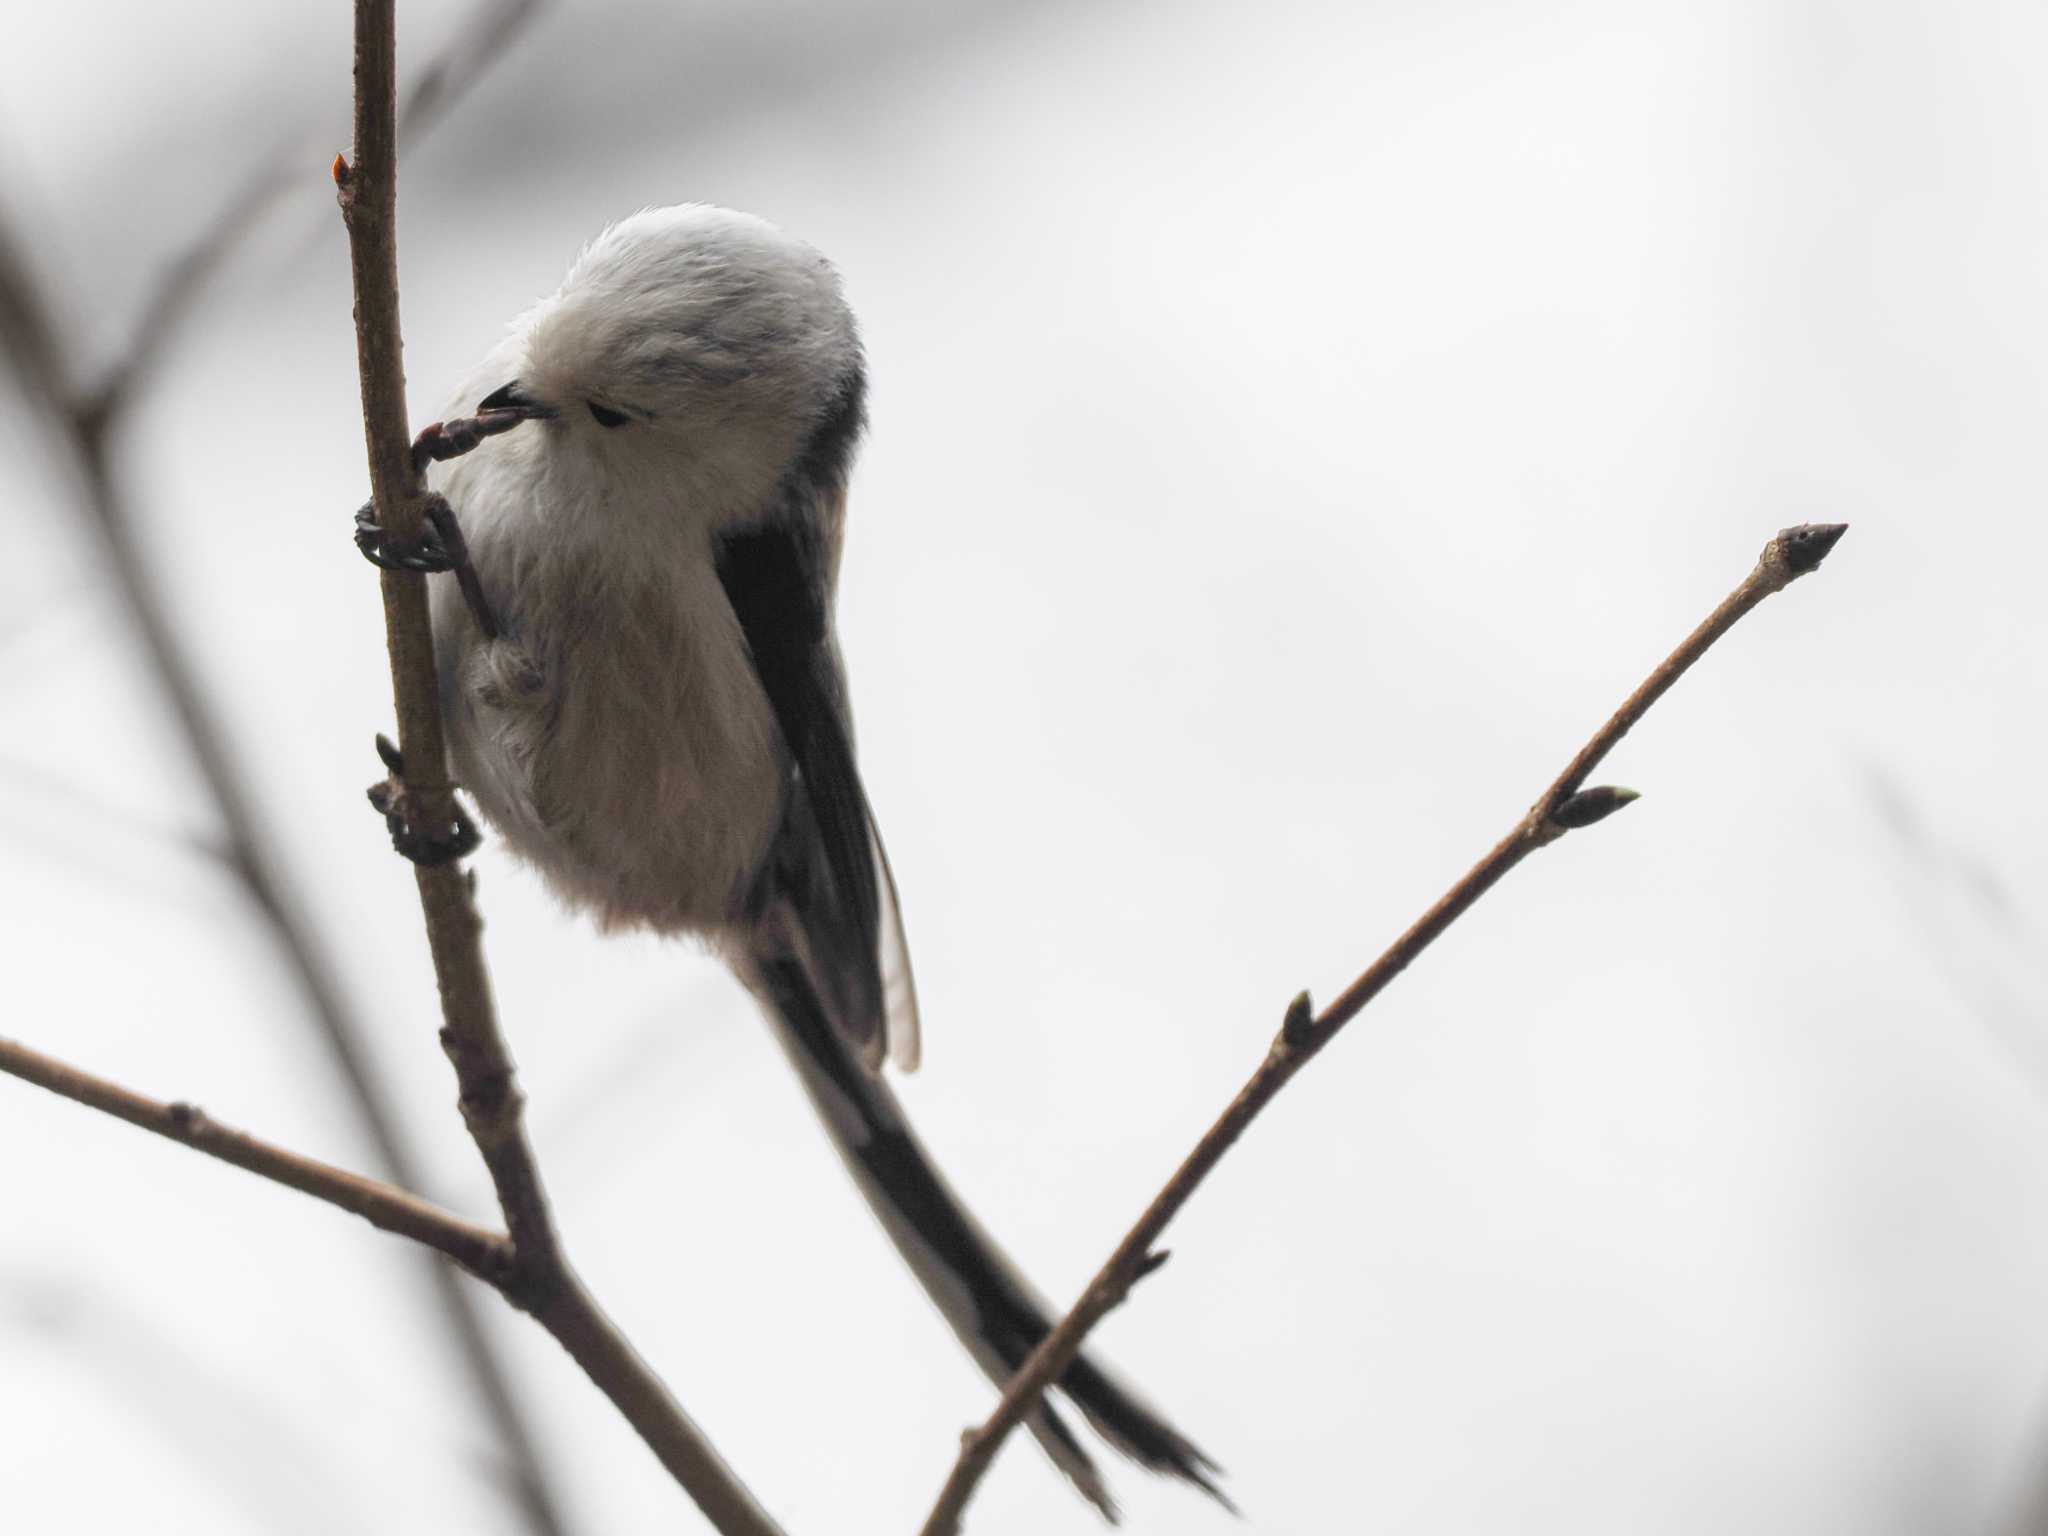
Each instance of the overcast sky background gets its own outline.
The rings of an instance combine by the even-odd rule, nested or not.
[[[927,1015],[926,1067],[901,1092],[957,1184],[1047,1292],[1069,1299],[1259,1057],[1294,990],[1330,996],[1515,819],[1590,729],[1793,521],[1853,524],[1827,568],[1746,620],[1628,741],[1602,773],[1646,798],[1517,871],[1290,1090],[1168,1233],[1174,1258],[1097,1343],[1228,1470],[1244,1525],[1122,1464],[1109,1468],[1136,1532],[1997,1533],[2048,1527],[2048,836],[2043,486],[2048,17],[2030,3],[1817,3],[741,4],[557,4],[403,167],[399,248],[415,421],[606,221],[646,204],[710,199],[770,216],[839,262],[871,355],[874,430],[856,478],[841,611],[866,774],[898,871]],[[324,176],[349,121],[348,7],[81,3],[21,9],[0,62],[0,194],[89,369],[111,359],[153,281],[263,155],[306,141],[303,179],[209,293],[119,444],[149,559],[375,1038],[380,1074],[434,1168],[432,1195],[484,1217],[491,1194],[455,1114],[411,881],[361,800],[391,708],[375,582],[346,539],[365,486],[344,239]],[[12,1530],[511,1532],[482,1427],[409,1251],[333,1211],[11,1081],[0,1081],[0,1419]],[[492,846],[477,858],[490,958],[566,1240],[585,1278],[791,1534],[912,1531],[990,1396],[860,1206],[745,995],[687,947],[593,935]],[[214,818],[125,629],[63,468],[0,401],[0,907],[8,1035],[345,1165],[368,1155],[274,952],[207,846]],[[492,1312],[579,1533],[697,1528],[639,1443],[537,1328]],[[1020,1439],[974,1505],[975,1532],[1088,1531],[1094,1519]],[[400,75],[442,43],[466,7],[405,6]]]

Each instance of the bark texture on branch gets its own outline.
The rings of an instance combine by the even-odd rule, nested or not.
[[[504,1292],[545,1326],[624,1415],[718,1530],[729,1536],[777,1536],[776,1526],[654,1374],[597,1307],[566,1262],[551,1220],[539,1169],[523,1127],[523,1103],[510,1053],[499,1028],[480,942],[481,926],[466,876],[454,862],[415,863],[415,877],[440,993],[443,1017],[442,1044],[457,1074],[463,1117],[493,1179],[514,1253]],[[406,416],[396,261],[395,41],[392,0],[356,0],[354,161],[336,161],[335,178],[351,251],[362,402],[371,483],[378,520],[390,538],[417,541],[425,519],[425,496]],[[447,768],[424,577],[387,569],[381,577],[405,790],[426,825],[450,826],[457,810]]]
[[[293,1152],[217,1122],[188,1101],[160,1102],[31,1050],[17,1042],[0,1037],[0,1071],[364,1218],[374,1226],[438,1251],[487,1284],[501,1285],[510,1267],[512,1248],[503,1234],[472,1224],[406,1191]]]
[[[419,1165],[378,1078],[366,1031],[319,931],[294,896],[287,862],[264,828],[240,757],[158,590],[115,469],[113,442],[199,298],[263,215],[304,175],[305,147],[286,145],[258,164],[193,242],[169,261],[118,358],[90,388],[76,389],[46,303],[7,230],[0,225],[0,342],[52,435],[77,464],[85,519],[99,546],[117,598],[137,632],[144,657],[220,817],[223,858],[283,961],[390,1188],[420,1188]],[[422,1267],[472,1386],[499,1439],[498,1456],[514,1504],[531,1536],[566,1536],[545,1466],[503,1365],[476,1311],[477,1299],[447,1267],[423,1252]],[[451,49],[429,65],[407,103],[404,120],[425,127],[452,105],[533,14],[539,0],[482,0]]]
[[[1510,831],[1321,1013],[1315,1015],[1306,992],[1294,999],[1263,1061],[1132,1227],[1068,1313],[1024,1362],[987,1421],[963,1434],[957,1459],[922,1530],[922,1536],[955,1536],[972,1494],[1008,1435],[1077,1354],[1089,1332],[1155,1263],[1151,1248],[1180,1209],[1267,1104],[1335,1035],[1456,920],[1526,857],[1577,827],[1594,824],[1638,797],[1633,792],[1606,786],[1588,791],[1584,781],[1630,729],[1710,647],[1759,603],[1817,567],[1847,529],[1843,524],[1788,527],[1770,540],[1751,572],[1635,690],[1576,754]]]

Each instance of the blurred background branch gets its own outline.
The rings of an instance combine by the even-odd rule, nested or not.
[[[408,1191],[424,1190],[423,1170],[378,1078],[363,1028],[324,941],[293,896],[284,861],[258,818],[241,760],[163,603],[142,549],[113,459],[113,439],[200,295],[237,247],[299,177],[321,174],[325,160],[309,142],[297,142],[265,157],[191,246],[169,261],[118,362],[97,385],[76,391],[49,304],[40,296],[15,228],[0,219],[0,338],[25,394],[75,467],[82,511],[156,680],[207,788],[224,835],[223,856],[284,961],[385,1179]],[[568,1528],[525,1412],[461,1282],[439,1257],[425,1255],[418,1261],[478,1400],[498,1435],[503,1481],[524,1527],[536,1536],[566,1536]],[[426,66],[407,98],[404,120],[413,132],[432,127],[516,37],[537,10],[537,0],[487,0],[460,31],[453,47]],[[233,529],[222,525],[193,529],[198,539],[230,538]],[[343,520],[337,515],[336,557],[347,558]]]
[[[1414,915],[1398,869],[1457,872],[1562,741],[1628,688],[1715,549],[1853,505],[1856,574],[1813,605],[1827,654],[1803,670],[1766,645],[1724,645],[1626,755],[1651,797],[1439,940],[1427,985],[1383,996],[1357,1072],[1307,1073],[1173,1222],[1171,1263],[1093,1335],[1216,1441],[1255,1528],[1540,1533],[1879,1536],[2001,1529],[1999,1501],[2041,1481],[2048,1399],[2048,1000],[2048,825],[2041,401],[2048,398],[2048,101],[2023,61],[2048,54],[2048,11],[2012,2],[1595,0],[1566,7],[1133,0],[583,0],[543,9],[405,166],[407,350],[416,420],[440,413],[476,352],[609,218],[692,197],[756,211],[827,250],[844,273],[874,371],[874,423],[853,488],[842,627],[869,789],[891,833],[931,1025],[925,1068],[900,1091],[966,1197],[1072,1299],[1243,1073],[1243,1023]],[[0,189],[80,396],[107,380],[161,279],[293,125],[324,126],[287,193],[197,296],[107,445],[134,538],[302,904],[334,951],[384,1091],[439,1202],[479,1217],[492,1195],[430,1061],[432,985],[401,868],[361,807],[366,725],[390,707],[363,570],[341,543],[363,492],[343,251],[323,169],[347,136],[346,7],[80,0],[17,8],[0,61]],[[531,1122],[577,1265],[795,1530],[917,1529],[983,1391],[858,1206],[748,1000],[708,957],[571,923],[502,846],[479,852],[496,980],[519,1005]],[[0,1167],[32,1170],[63,1134],[64,1177],[10,1182],[0,1247],[77,1321],[55,1330],[0,1304],[0,1406],[15,1523],[269,1536],[296,1505],[321,1533],[509,1527],[502,1444],[415,1287],[417,1255],[152,1137],[76,1134],[74,1106],[1,1084]],[[61,1031],[36,1045],[180,1092],[348,1168],[379,1167],[268,930],[215,863],[221,821],[128,634],[63,438],[14,386],[0,360],[0,718],[0,920],[9,1012]],[[480,1297],[570,1516],[588,1530],[639,1531],[674,1513],[674,1483],[555,1347]],[[1032,1452],[1000,1455],[974,1507],[1017,1529],[1066,1530],[1072,1495]],[[1137,1481],[1124,1501],[1130,1529],[1238,1536],[1243,1525]],[[472,0],[406,0],[400,46],[422,61],[463,32]],[[218,1384],[275,1432],[244,1443],[203,1411]],[[1912,839],[1868,791],[1875,770],[1912,806]],[[864,1395],[797,1390],[780,1361]],[[139,1328],[163,1346],[107,1367]]]
[[[437,1208],[405,1190],[356,1175],[218,1123],[188,1101],[160,1102],[5,1038],[0,1038],[0,1071],[359,1216],[377,1228],[419,1242],[495,1286],[503,1287],[512,1251],[506,1238]]]

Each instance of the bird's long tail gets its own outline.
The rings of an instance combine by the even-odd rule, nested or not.
[[[1051,1329],[1050,1313],[1042,1300],[946,1183],[920,1145],[896,1097],[880,1077],[865,1068],[832,1025],[800,963],[788,958],[755,957],[751,979],[806,1090],[860,1190],[906,1261],[963,1345],[1000,1388]],[[1103,1438],[1123,1454],[1155,1472],[1184,1478],[1230,1507],[1215,1481],[1221,1468],[1085,1353],[1070,1363],[1057,1384]],[[1081,1492],[1113,1523],[1117,1509],[1091,1457],[1048,1400],[1042,1400],[1027,1422],[1038,1442]]]

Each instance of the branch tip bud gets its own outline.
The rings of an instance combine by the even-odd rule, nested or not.
[[[1810,573],[1818,567],[1844,535],[1849,525],[1845,523],[1803,524],[1781,530],[1775,539],[1786,566],[1794,576]]]

